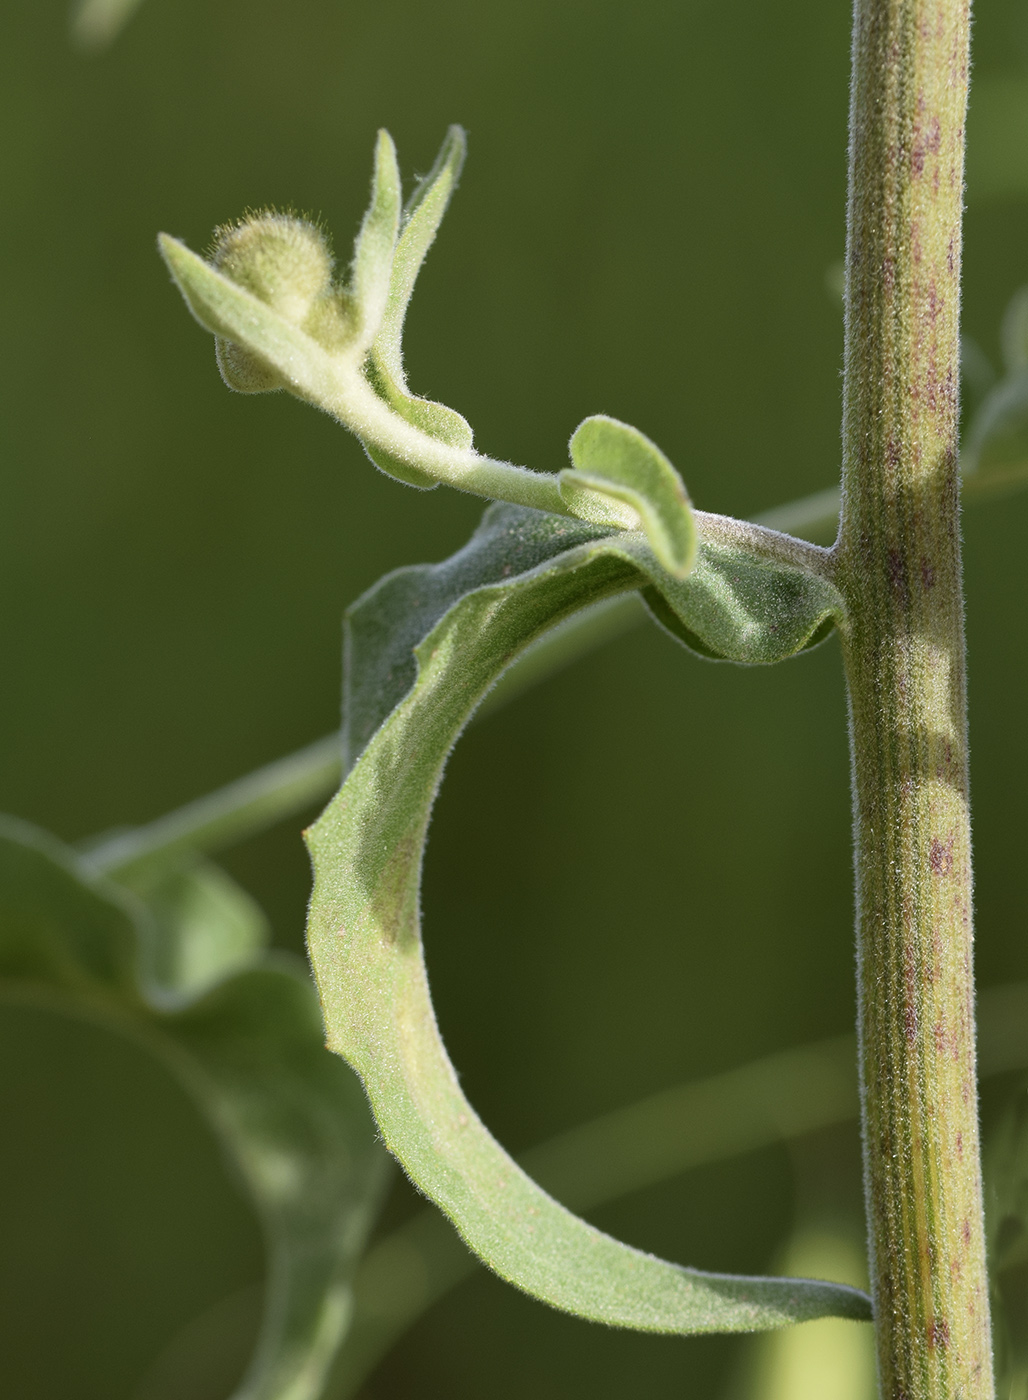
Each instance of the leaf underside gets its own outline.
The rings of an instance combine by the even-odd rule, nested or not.
[[[531,1180],[490,1135],[465,1098],[438,1033],[429,995],[419,930],[420,871],[429,814],[447,756],[476,704],[516,656],[547,629],[603,596],[641,586],[653,587],[685,629],[712,654],[767,661],[798,650],[816,635],[837,607],[829,588],[793,570],[769,568],[700,547],[697,568],[681,583],[659,568],[642,535],[614,535],[578,522],[521,508],[493,506],[467,547],[441,565],[399,570],[371,590],[349,613],[345,733],[351,773],[335,800],[307,834],[315,871],[308,939],[331,1047],[346,1058],[363,1079],[384,1139],[414,1180],[452,1219],[464,1239],[499,1275],[552,1306],[611,1325],[668,1333],[759,1330],[818,1316],[869,1317],[869,1300],[856,1290],[829,1283],[710,1274],[668,1263],[612,1239],[564,1209]]]
[[[37,997],[51,1010],[87,1017],[129,1034],[157,1055],[186,1087],[229,1153],[264,1223],[270,1254],[270,1278],[258,1350],[234,1400],[316,1400],[349,1323],[352,1274],[378,1205],[384,1161],[360,1086],[339,1059],[325,1052],[319,1009],[305,970],[297,959],[264,950],[263,917],[227,875],[206,863],[148,874],[146,886],[132,893],[89,875],[76,852],[27,824],[0,817],[0,996]]]

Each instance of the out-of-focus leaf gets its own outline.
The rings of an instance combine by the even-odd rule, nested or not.
[[[1006,377],[987,395],[970,423],[961,457],[964,497],[999,495],[1018,489],[1028,478],[1028,368],[1023,368]]]
[[[570,439],[569,450],[575,469],[561,472],[561,496],[577,517],[597,523],[631,529],[642,525],[659,564],[677,579],[685,578],[692,568],[696,553],[696,529],[688,496],[679,474],[655,444],[633,427],[600,414],[585,420]]]
[[[1011,298],[1005,310],[1001,328],[1001,342],[1003,353],[1004,367],[1008,373],[1013,374],[1028,368],[1028,285],[1018,289]]]
[[[519,652],[578,608],[649,579],[663,589],[663,576],[642,536],[590,537],[584,526],[536,512],[493,507],[468,548],[436,568],[408,569],[388,577],[350,613],[349,748],[354,767],[337,798],[307,834],[316,873],[309,927],[309,947],[323,1005],[330,1046],[348,1059],[362,1077],[385,1140],[416,1183],[451,1217],[465,1241],[501,1276],[551,1305],[601,1322],[660,1333],[759,1330],[818,1315],[869,1316],[869,1300],[858,1291],[826,1283],[713,1275],[664,1262],[612,1239],[564,1209],[524,1173],[487,1131],[464,1096],[436,1028],[422,956],[418,910],[422,851],[431,807],[449,751],[480,699]]]
[[[1013,295],[1005,311],[1001,331],[1005,376],[988,391],[973,415],[964,436],[961,453],[962,488],[965,501],[980,496],[1005,495],[1028,483],[1028,287],[1022,287]]]
[[[211,1113],[232,1150],[266,1223],[271,1249],[268,1301],[264,1328],[249,1372],[236,1400],[317,1400],[336,1352],[344,1340],[352,1308],[352,1277],[379,1204],[384,1162],[363,1095],[353,1078],[339,1078],[325,1049],[321,1020],[303,965],[268,955],[261,964],[227,979],[177,1016],[171,1034],[195,1059],[217,1090]]]
[[[106,48],[117,36],[139,6],[142,0],[79,0],[73,7],[71,25],[73,37],[84,49],[97,51]]]
[[[117,876],[117,882],[144,899],[156,927],[155,936],[149,940],[150,965],[146,970],[159,995],[170,1003],[190,1001],[261,956],[268,943],[270,931],[264,913],[249,894],[212,861],[198,860],[174,865],[158,874],[157,870]]]
[[[978,341],[966,334],[960,334],[960,375],[963,388],[967,390],[974,402],[980,401],[995,384],[997,376],[994,368]]]
[[[223,874],[204,864],[160,879],[151,871],[144,901],[91,874],[77,853],[26,824],[4,819],[0,827],[0,991],[40,992],[57,1008],[101,1018],[141,1039],[183,1081],[226,1146],[265,1224],[271,1272],[258,1353],[234,1400],[316,1400],[349,1321],[352,1274],[377,1204],[384,1161],[358,1081],[337,1058],[326,1052],[317,1002],[302,963],[264,949],[264,923],[250,902]]]
[[[1007,1400],[1023,1400],[1028,1393],[1028,1087],[1021,1085],[988,1143],[985,1151],[986,1214],[990,1286],[992,1295],[996,1358],[997,1393]]]

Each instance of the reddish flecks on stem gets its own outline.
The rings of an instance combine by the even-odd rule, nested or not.
[[[971,884],[956,446],[960,232],[969,17],[966,0],[856,0],[853,56],[844,410],[844,509],[835,556],[851,619],[844,641],[850,697],[856,824],[861,1057],[866,1182],[881,1389],[887,1400],[987,1400],[992,1393],[977,1127],[971,975]]]

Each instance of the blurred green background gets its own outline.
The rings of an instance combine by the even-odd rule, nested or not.
[[[543,469],[561,467],[568,435],[586,413],[607,412],[642,427],[679,466],[699,507],[748,514],[831,484],[836,474],[842,324],[828,274],[843,252],[849,7],[840,0],[717,5],[708,0],[431,0],[147,0],[108,51],[87,54],[71,43],[63,2],[11,0],[0,9],[2,404],[0,806],[71,839],[146,820],[334,728],[338,712],[341,611],[385,570],[452,552],[475,524],[481,503],[451,492],[415,493],[376,473],[342,429],[291,399],[232,396],[153,250],[158,228],[204,248],[213,226],[255,205],[289,206],[323,215],[344,261],[366,197],[374,129],[389,126],[407,175],[426,170],[449,121],[469,128],[470,163],[416,294],[406,341],[411,385],[462,410],[483,450]],[[511,1150],[653,1090],[850,1027],[853,1014],[850,857],[844,701],[836,644],[768,672],[702,664],[651,628],[627,635],[471,729],[454,756],[431,833],[424,926],[440,1023],[472,1101]],[[161,1070],[110,1034],[24,1008],[8,1008],[0,1024],[0,1393],[30,1400],[171,1400],[183,1334],[212,1353],[201,1400],[225,1396],[253,1326],[263,1257],[257,1226],[186,1098]],[[720,1396],[735,1383],[745,1342],[623,1336],[550,1312],[484,1276],[464,1285],[419,1324],[367,1387],[373,1397]],[[974,506],[965,520],[981,984],[1028,976],[1023,796],[1028,778],[1023,545],[1028,497]],[[1028,7],[1023,0],[979,0],[971,112],[965,293],[966,327],[995,361],[1002,306],[1028,275]],[[811,1174],[778,1148],[691,1174],[596,1213],[596,1223],[633,1243],[698,1267],[761,1272],[778,1259]],[[227,855],[225,864],[269,910],[280,945],[300,948],[309,871],[295,821]],[[855,1133],[822,1144],[847,1205],[856,1209]],[[399,1182],[387,1211],[395,1222],[416,1205]]]

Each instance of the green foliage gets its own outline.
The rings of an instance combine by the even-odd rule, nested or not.
[[[380,131],[376,143],[371,198],[355,243],[352,270],[352,295],[355,306],[362,350],[368,349],[379,329],[389,296],[393,261],[399,229],[402,199],[400,176],[394,144],[388,133]]]
[[[135,1039],[164,1062],[192,1096],[219,1137],[264,1222],[270,1255],[270,1280],[259,1347],[235,1400],[316,1400],[349,1323],[352,1275],[374,1215],[384,1165],[359,1087],[347,1068],[325,1052],[318,1008],[303,966],[285,954],[267,952],[265,922],[253,902],[214,866],[173,863],[160,874],[152,864],[133,892],[95,875],[77,853],[28,825],[4,818],[0,830],[0,996],[40,1001],[58,1011],[95,1019]]]
[[[857,1116],[856,1047],[852,1035],[780,1053],[699,1082],[679,1085],[564,1132],[519,1158],[519,1165],[551,1193],[576,1210],[588,1210],[683,1171],[789,1137],[807,1135],[828,1124]],[[424,1210],[375,1243],[357,1273],[355,1318],[337,1369],[337,1385],[346,1397],[356,1392],[372,1369],[406,1329],[448,1290],[473,1273],[479,1260],[468,1254],[438,1211]],[[1022,1010],[1028,988],[1020,988]]]
[[[211,264],[162,233],[160,249],[194,316],[216,337],[219,366],[228,386],[250,393],[283,388],[334,415],[360,438],[370,459],[386,474],[422,490],[441,481],[503,501],[572,514],[595,524],[631,529],[641,525],[661,566],[679,580],[688,576],[696,555],[696,531],[688,498],[677,471],[649,439],[630,426],[599,415],[584,421],[569,444],[574,467],[556,479],[476,454],[470,425],[455,410],[409,393],[402,361],[401,332],[416,277],[441,221],[464,161],[465,143],[461,129],[452,126],[434,166],[401,212],[400,176],[391,137],[379,132],[370,204],[356,240],[350,283],[333,284],[331,261],[320,232],[302,221],[276,214],[257,214],[220,233]]]
[[[371,460],[387,474],[419,489],[431,489],[442,479],[466,485],[467,468],[482,462],[472,450],[472,431],[457,411],[409,393],[402,364],[401,331],[418,271],[433,240],[459,175],[466,148],[462,131],[451,127],[432,171],[418,185],[404,209],[395,148],[387,132],[378,133],[370,203],[356,240],[349,284],[334,284],[322,234],[303,221],[274,214],[253,215],[219,237],[212,266],[163,234],[160,248],[194,315],[217,339],[219,365],[229,386],[251,392],[284,388],[333,414],[360,438]],[[540,504],[559,505],[557,492],[542,478],[536,484]],[[495,463],[501,479],[512,474],[523,489],[530,474]]]
[[[1001,495],[1019,487],[1028,475],[1028,370],[1024,369],[1005,377],[989,394],[972,422],[964,455],[967,488],[983,495]]]
[[[707,1079],[675,1086],[562,1133],[519,1157],[519,1165],[574,1209],[587,1210],[700,1165],[718,1162],[782,1139],[814,1142],[817,1130],[859,1115],[855,1038],[849,1035],[778,1053]],[[404,1331],[441,1296],[475,1271],[476,1265],[437,1212],[426,1209],[374,1243],[357,1273],[355,1319],[337,1370],[337,1384],[347,1396],[353,1393]],[[983,1077],[1007,1073],[1028,1061],[1028,982],[988,989],[980,996],[980,1069]],[[1004,1154],[994,1152],[986,1164],[989,1185],[995,1170],[1005,1179]],[[1005,1234],[1020,1240],[1028,1217],[1019,1198],[1016,1232],[1008,1222]],[[1023,1295],[1015,1293],[1006,1305],[1014,1307],[1016,1323],[1024,1322]],[[1025,1194],[1024,1160],[1016,1164],[1014,1179],[1020,1196]],[[824,1276],[841,1277],[828,1269]]]
[[[453,684],[465,714],[476,698],[456,651],[466,635],[477,643],[496,622],[491,607],[506,618],[478,677],[483,686],[503,669],[525,636],[544,637],[551,614],[530,608],[536,570],[554,572],[553,617],[602,597],[610,588],[642,589],[652,613],[673,636],[704,656],[747,662],[773,661],[819,641],[842,615],[838,594],[818,568],[770,560],[754,540],[730,539],[692,512],[676,471],[646,437],[612,419],[591,418],[572,439],[573,471],[562,472],[559,493],[545,504],[584,518],[593,528],[583,530],[565,517],[496,510],[470,547],[445,565],[400,571],[350,612],[347,725],[351,764],[368,744],[410,753],[445,682]],[[201,321],[216,332],[218,363],[231,386],[249,393],[284,387],[335,413],[358,432],[371,459],[390,476],[427,490],[443,479],[462,486],[459,465],[473,460],[471,428],[456,411],[409,394],[403,367],[400,334],[414,279],[439,224],[463,161],[463,136],[454,127],[434,168],[402,212],[396,155],[386,134],[379,136],[371,206],[358,237],[350,283],[334,283],[324,238],[313,226],[283,215],[260,215],[223,234],[212,260],[224,279],[276,314],[269,319],[204,275],[181,246],[167,241],[168,260]],[[264,964],[262,915],[217,867],[201,862],[166,870],[159,861],[118,875],[148,907],[145,919],[133,908],[130,947],[145,946],[150,982],[132,1016],[168,1037],[168,1018],[210,996],[212,1022],[186,1048],[200,1060],[222,1031],[240,1054],[260,1059],[249,1040],[275,1041],[277,1013],[263,1005],[250,1022],[225,991],[240,974]],[[1028,461],[1023,328],[1007,318],[1008,374],[972,425],[965,456],[969,489],[1001,490],[1023,479]],[[70,959],[33,962],[47,946],[46,926],[23,943],[12,934],[14,980],[56,981],[81,965],[76,995],[82,1005],[104,992],[121,955],[107,967],[96,951],[117,943],[114,929],[80,912],[73,917],[83,942]],[[321,1344],[306,1340],[310,1365],[290,1362],[274,1384],[290,1395],[315,1392],[339,1328],[330,1315]],[[447,738],[440,730],[420,771],[424,786],[410,801],[430,803]],[[403,831],[390,852],[389,875],[410,879],[418,857],[403,849]],[[101,1013],[121,1017],[139,988],[133,973]],[[310,1018],[298,1017],[283,1044],[313,1046]],[[388,921],[379,883],[371,879],[371,918]],[[347,785],[355,823],[373,798]],[[685,1272],[662,1265],[652,1276],[674,1290]],[[734,1303],[706,1276],[691,1274],[731,1313]],[[427,650],[439,628],[444,657],[432,674]],[[98,1],[80,12],[128,13],[129,4]],[[63,853],[87,887],[95,864]],[[500,476],[482,493],[505,499],[510,479]],[[290,1052],[270,1054],[269,1083]],[[338,374],[340,357],[357,373],[353,384]],[[590,576],[577,595],[564,574]],[[455,451],[433,457],[425,437]],[[238,1153],[248,1127],[232,1126]],[[555,1229],[582,1234],[559,1215]],[[405,437],[397,417],[423,436]],[[608,534],[603,527],[630,529],[631,536]],[[381,819],[388,824],[390,803],[382,799]],[[497,528],[510,537],[495,549]],[[634,532],[643,523],[650,548]],[[526,1186],[527,1210],[538,1199]],[[290,339],[290,324],[307,339]]]

